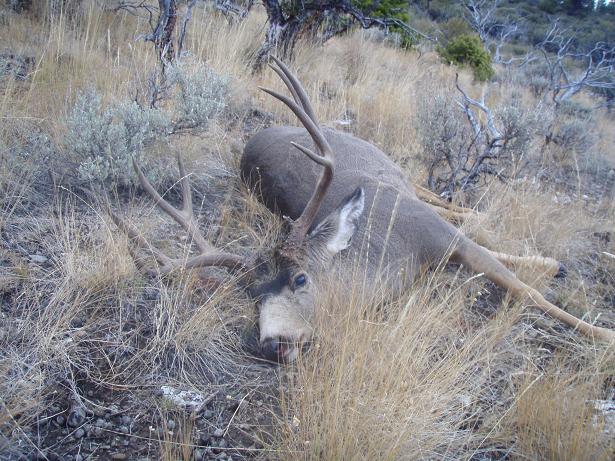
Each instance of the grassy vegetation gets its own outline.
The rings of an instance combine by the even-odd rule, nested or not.
[[[29,15],[2,12],[0,39],[13,53],[36,58],[26,80],[0,79],[0,377],[0,457],[78,455],[99,460],[124,452],[129,458],[196,459],[211,456],[270,459],[612,459],[614,422],[596,408],[614,396],[615,348],[591,343],[543,315],[513,303],[482,278],[458,268],[430,271],[400,298],[390,299],[385,292],[364,295],[358,276],[348,283],[348,274],[332,274],[319,302],[315,342],[294,366],[276,368],[262,364],[248,353],[254,330],[255,310],[234,278],[215,290],[202,286],[192,273],[170,280],[144,277],[134,266],[126,240],[103,211],[106,202],[134,221],[152,243],[172,255],[189,254],[181,232],[135,189],[107,184],[96,197],[84,193],[78,157],[66,141],[70,116],[79,94],[94,88],[105,108],[146,95],[157,64],[153,45],[134,38],[147,30],[146,18],[102,11],[98,2],[86,0],[73,10],[47,15],[45,6]],[[517,273],[568,311],[604,326],[615,327],[615,273],[614,138],[612,114],[595,110],[586,126],[596,138],[582,150],[575,144],[547,144],[537,129],[520,166],[506,184],[491,179],[454,200],[478,207],[483,213],[464,224],[464,230],[496,250],[521,255],[540,254],[564,261],[570,274],[563,280],[549,280],[524,268]],[[158,181],[172,201],[178,201],[174,153],[182,152],[195,187],[195,208],[213,245],[243,254],[270,254],[279,238],[281,222],[241,185],[237,170],[243,142],[266,125],[297,123],[288,110],[256,88],[281,86],[273,71],[253,76],[248,59],[262,41],[264,15],[258,10],[242,21],[231,23],[214,11],[197,8],[189,27],[184,62],[196,69],[204,63],[229,82],[228,105],[201,130],[166,137],[147,146],[142,155],[166,168]],[[455,69],[443,64],[434,51],[420,55],[393,48],[360,31],[329,41],[325,47],[301,43],[292,64],[311,97],[319,120],[368,140],[389,154],[418,185],[428,177],[419,155],[424,147],[416,123],[432,94],[454,95]],[[487,89],[490,106],[505,105],[513,96],[528,111],[543,109],[522,75],[501,71],[495,83],[475,84],[470,74],[460,73],[461,85],[476,97]],[[180,410],[159,396],[162,384],[210,395],[210,414]],[[77,402],[88,410],[86,421],[74,426],[65,424]],[[560,130],[563,122],[546,110],[538,117]],[[579,95],[575,103],[592,108],[591,96]],[[128,433],[121,432],[121,416],[129,416]],[[113,423],[96,432],[98,418]]]

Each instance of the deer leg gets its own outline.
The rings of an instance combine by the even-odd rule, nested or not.
[[[566,276],[567,270],[561,263],[554,259],[549,257],[533,256],[524,256],[526,257],[512,255],[493,251],[487,249],[490,255],[508,267],[518,265],[541,268],[551,277],[562,278]]]
[[[463,238],[451,255],[451,260],[458,262],[467,266],[475,272],[482,273],[491,281],[510,292],[514,297],[530,306],[536,307],[552,317],[559,320],[592,339],[600,340],[607,343],[615,343],[615,332],[611,330],[590,324],[572,315],[546,300],[537,290],[527,285],[518,279],[515,274],[510,271],[484,248],[467,238]]]
[[[534,256],[516,256],[504,253],[492,251],[485,248],[489,253],[493,257],[508,267],[513,267],[517,265],[523,266],[540,268],[551,277],[559,278],[563,278],[567,275],[567,271],[564,265],[558,261],[550,257]],[[467,218],[469,213],[460,213],[455,211],[449,210],[427,203],[427,205],[439,214],[443,218],[454,223],[461,223]],[[472,237],[482,245],[485,245],[485,237],[481,238],[480,231]]]
[[[439,196],[430,190],[419,185],[413,185],[417,196],[419,199],[429,204],[434,205],[441,208],[454,211],[461,214],[477,214],[476,210],[455,205],[444,200]]]
[[[425,201],[426,204],[443,218],[450,222],[460,224],[470,217],[476,215],[476,212],[472,210],[466,209],[462,212],[447,208]]]

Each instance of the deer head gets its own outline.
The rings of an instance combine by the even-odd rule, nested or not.
[[[308,344],[313,334],[312,324],[316,302],[319,278],[326,273],[334,257],[349,246],[364,208],[364,191],[359,187],[340,203],[338,207],[316,225],[315,218],[331,184],[334,172],[334,156],[331,148],[320,128],[306,93],[297,79],[280,60],[273,58],[278,67],[271,66],[284,82],[292,95],[292,99],[268,89],[262,89],[288,106],[310,134],[317,152],[296,143],[290,143],[312,160],[324,168],[311,197],[300,216],[295,220],[289,220],[288,234],[278,246],[274,254],[274,264],[278,271],[272,279],[251,287],[249,291],[257,304],[259,312],[260,350],[267,360],[282,362],[293,362],[302,347]],[[178,162],[181,179],[183,206],[180,211],[162,198],[149,182],[134,159],[133,165],[142,186],[160,208],[184,228],[200,252],[198,256],[185,259],[174,259],[165,255],[147,243],[134,228],[109,210],[114,221],[140,249],[149,251],[158,263],[159,267],[155,273],[167,273],[175,270],[211,266],[220,266],[250,274],[252,268],[250,262],[240,256],[217,251],[208,243],[199,230],[193,214],[190,184],[179,155]],[[145,267],[136,253],[132,255],[139,267]]]

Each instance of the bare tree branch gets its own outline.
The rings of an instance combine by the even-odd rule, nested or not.
[[[183,16],[182,21],[180,32],[178,40],[177,53],[177,57],[180,59],[183,48],[188,23],[192,17],[192,10],[196,4],[197,0],[189,0],[186,11]]]
[[[500,4],[500,0],[464,0],[463,2],[465,18],[472,28],[479,36],[484,43],[486,43],[492,30],[496,25],[494,16]]]
[[[494,176],[502,180],[507,179],[505,174],[515,174],[522,163],[525,149],[532,136],[527,125],[532,123],[526,120],[523,113],[517,108],[508,106],[496,115],[486,103],[485,94],[479,99],[474,99],[461,86],[457,76],[455,86],[461,97],[455,102],[465,116],[467,125],[455,115],[441,98],[432,106],[434,113],[424,114],[422,123],[427,130],[427,147],[430,152],[427,157],[428,183],[433,190],[438,190],[450,198],[458,190],[468,190],[485,176]]]
[[[543,41],[536,45],[536,49],[542,56],[547,66],[548,72],[549,88],[553,102],[557,105],[570,98],[585,88],[595,88],[610,89],[615,88],[615,81],[612,77],[615,66],[615,47],[604,42],[598,42],[589,50],[585,52],[573,51],[574,35],[561,28],[556,19],[548,31]],[[583,64],[581,68],[579,70],[579,64]]]
[[[159,0],[158,20],[155,29],[149,34],[144,35],[142,38],[146,41],[151,41],[154,43],[162,62],[172,62],[175,56],[174,52],[173,37],[177,16],[177,7],[176,0]]]

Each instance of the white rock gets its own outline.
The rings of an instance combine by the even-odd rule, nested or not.
[[[161,386],[161,390],[163,398],[178,406],[192,409],[195,411],[199,411],[203,405],[207,403],[205,397],[197,392],[186,390],[180,390],[170,386]]]
[[[604,432],[607,434],[615,433],[615,400],[593,400],[592,402],[595,410],[603,416],[605,425]]]

